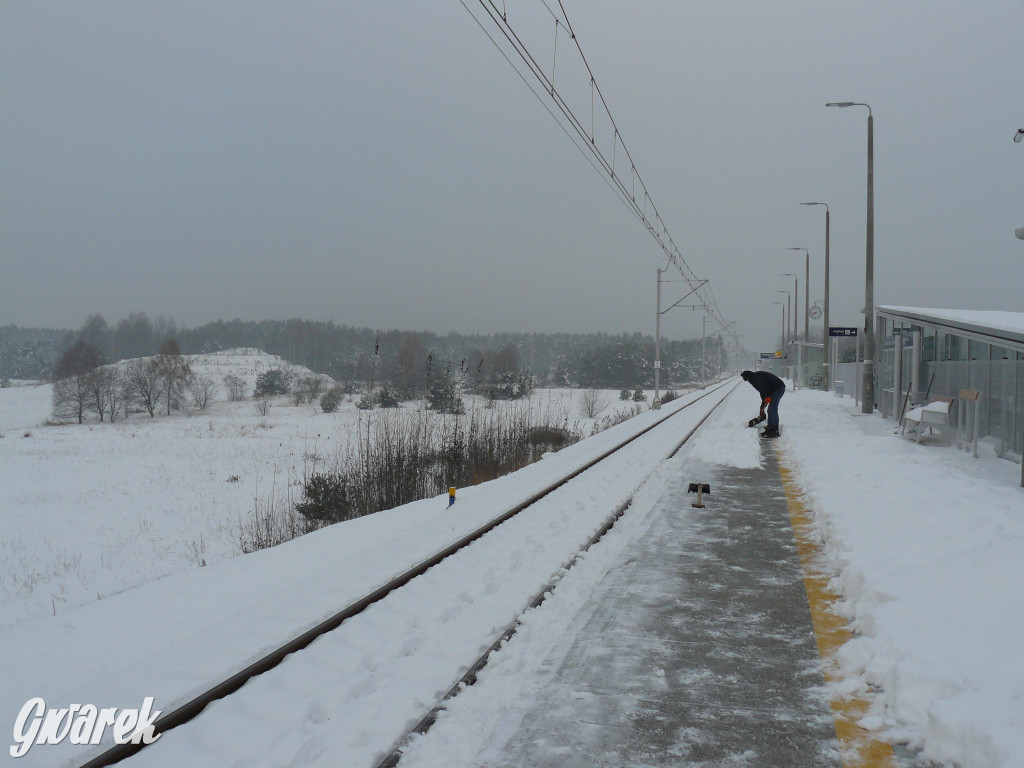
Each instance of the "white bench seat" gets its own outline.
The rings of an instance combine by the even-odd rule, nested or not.
[[[934,428],[949,428],[949,418],[953,401],[950,397],[938,397],[933,402],[913,409],[904,415],[900,435],[904,434],[908,423],[916,423],[916,442],[920,442],[924,429],[928,428],[931,435]]]

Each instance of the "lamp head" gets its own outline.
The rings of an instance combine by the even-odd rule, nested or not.
[[[1016,134],[1014,135],[1013,140],[1016,143],[1021,143],[1024,138],[1024,128],[1017,130]]]
[[[833,107],[844,108],[854,106],[855,102],[833,102],[831,103],[827,103],[825,107]]]
[[[802,202],[804,203],[800,203],[800,205],[807,206],[822,205],[826,205],[825,203],[821,202]]]

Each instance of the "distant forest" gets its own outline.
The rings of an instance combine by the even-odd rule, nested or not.
[[[100,314],[91,315],[77,331],[0,326],[0,379],[51,379],[56,359],[79,340],[95,347],[104,363],[153,355],[169,339],[176,340],[183,354],[197,354],[241,347],[257,348],[359,388],[372,379],[378,383],[387,380],[404,390],[413,389],[434,370],[501,370],[531,376],[534,386],[568,386],[588,388],[653,388],[654,338],[643,334],[502,333],[489,335],[375,330],[297,319],[278,321],[218,321],[187,330],[162,317],[151,319],[144,313],[134,313],[111,326]],[[700,379],[701,340],[677,341],[661,339],[662,387],[676,386]],[[726,352],[718,337],[706,340],[707,375],[711,376],[727,365]]]

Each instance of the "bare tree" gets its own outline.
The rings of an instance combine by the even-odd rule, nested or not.
[[[327,382],[323,375],[314,373],[304,378],[304,386],[306,390],[306,395],[310,402],[317,400],[324,389]]]
[[[228,388],[230,401],[235,402],[241,401],[245,399],[247,386],[245,381],[239,376],[233,374],[229,374],[224,377],[224,383]]]
[[[300,405],[304,402],[315,402],[319,397],[320,393],[324,390],[325,382],[325,377],[319,374],[314,373],[299,377],[294,386],[292,392],[295,405]]]
[[[58,419],[77,418],[79,424],[83,423],[85,415],[92,407],[92,401],[89,383],[90,377],[88,373],[71,376],[55,382],[52,395],[53,411],[54,417]]]
[[[131,399],[146,410],[152,418],[155,414],[155,411],[163,394],[163,384],[164,380],[154,358],[140,358],[129,362],[125,367],[125,376],[128,389]]]
[[[123,370],[117,366],[111,366],[111,376],[105,394],[110,423],[116,421],[119,412],[123,412],[127,419],[127,406],[129,399],[129,392],[128,383]]]
[[[188,386],[192,406],[197,408],[201,411],[205,411],[210,403],[214,398],[216,393],[217,387],[216,383],[210,378],[204,375],[194,375],[189,379]]]
[[[264,395],[256,398],[255,408],[257,413],[261,416],[267,416],[271,408],[271,401],[269,395]]]
[[[54,367],[54,377],[55,381],[52,398],[54,416],[58,418],[76,417],[80,424],[84,421],[85,413],[93,408],[91,381],[93,373],[102,362],[99,348],[80,339],[60,355]]]
[[[608,399],[606,394],[600,390],[596,389],[588,389],[581,392],[578,408],[581,415],[586,418],[592,419],[596,418],[608,408]]]
[[[109,412],[111,403],[111,390],[121,385],[118,369],[115,365],[99,367],[90,373],[86,382],[90,400],[90,408],[98,414],[99,420],[103,423],[105,415]],[[112,415],[111,420],[115,419],[117,415]]]
[[[162,344],[158,354],[154,359],[157,372],[161,379],[162,393],[166,401],[166,412],[169,416],[173,407],[177,407],[184,398],[184,389],[191,375],[191,370],[187,359],[182,356],[180,347],[174,339],[169,339]]]

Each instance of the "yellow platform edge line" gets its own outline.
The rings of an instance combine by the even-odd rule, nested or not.
[[[839,648],[854,637],[845,620],[830,609],[840,597],[829,589],[829,577],[819,566],[821,552],[813,537],[813,524],[801,492],[776,442],[776,455],[791,522],[796,541],[817,644],[824,668],[825,679],[830,683],[837,682],[834,665],[835,655]],[[833,698],[830,703],[843,762],[844,768],[897,768],[892,745],[879,739],[858,724],[867,711],[870,703],[866,697],[853,698]]]

